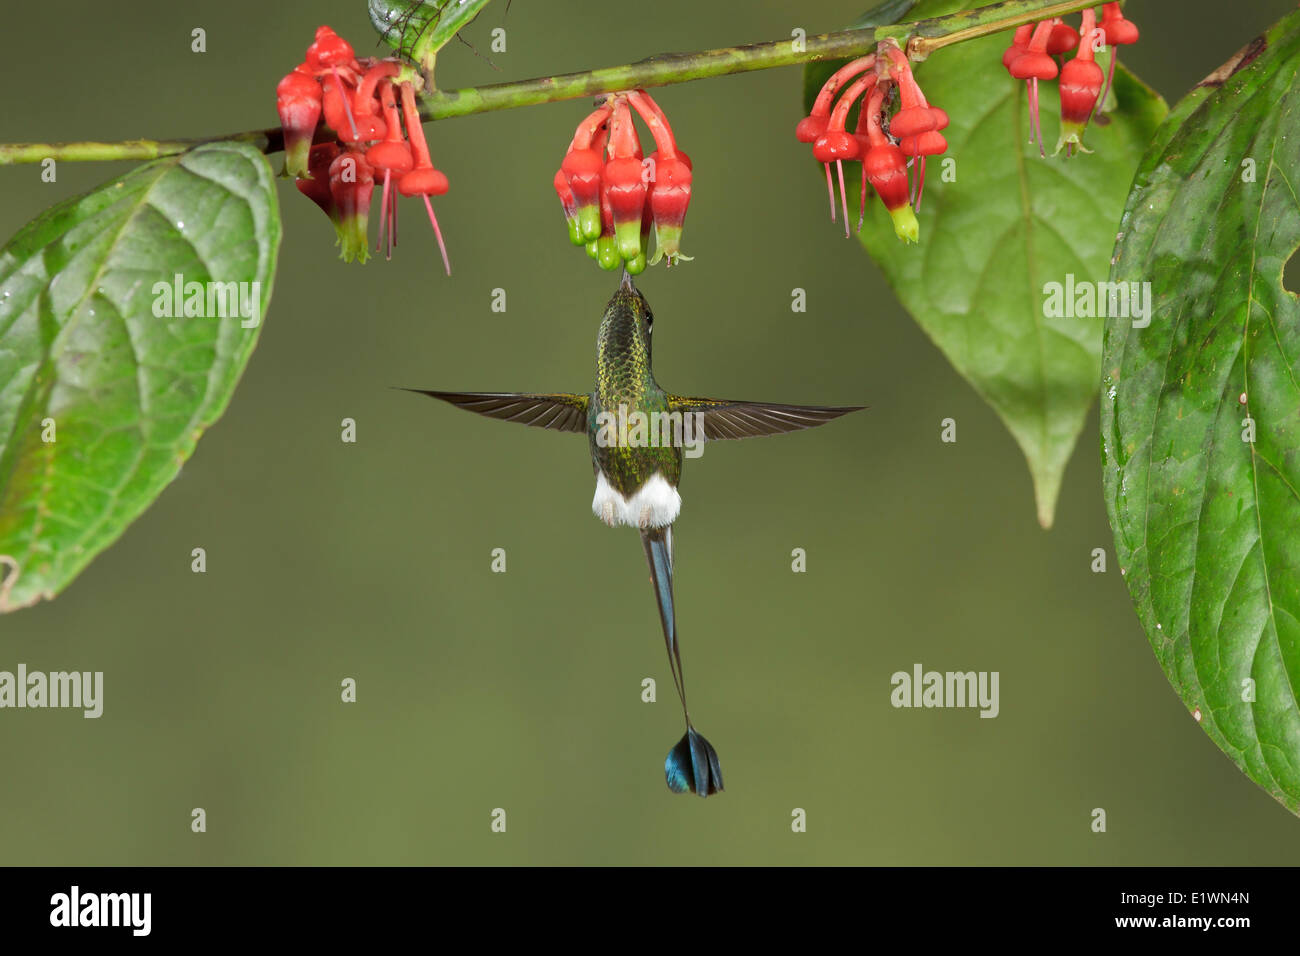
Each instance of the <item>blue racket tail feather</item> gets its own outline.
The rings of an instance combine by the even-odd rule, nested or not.
[[[688,731],[669,753],[665,761],[665,772],[668,788],[675,793],[692,792],[704,797],[724,790],[718,755],[712,745],[691,724],[686,702],[684,679],[676,630],[673,593],[672,544],[672,527],[642,530],[642,539],[649,564],[674,683],[681,700]]]
[[[705,797],[724,790],[718,755],[711,744],[693,728],[689,728],[686,733],[668,755],[665,762],[665,773],[669,789],[676,793],[692,792]]]

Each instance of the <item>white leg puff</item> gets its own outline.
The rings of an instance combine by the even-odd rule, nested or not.
[[[611,486],[603,473],[598,473],[595,493],[592,505],[593,514],[611,527],[625,525],[643,529],[664,527],[675,522],[680,512],[681,498],[679,492],[657,472],[628,499]]]

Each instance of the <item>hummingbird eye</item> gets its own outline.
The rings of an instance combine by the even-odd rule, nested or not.
[[[653,314],[647,311],[646,318],[646,330],[648,334],[652,332],[653,322]]]

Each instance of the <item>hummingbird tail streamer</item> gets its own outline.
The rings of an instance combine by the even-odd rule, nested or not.
[[[665,760],[665,773],[668,786],[675,793],[690,791],[704,797],[723,790],[723,783],[718,755],[710,743],[692,727],[686,701],[683,672],[675,627],[675,613],[673,597],[672,533],[669,527],[642,530],[641,535],[649,564],[674,682],[681,700],[687,727],[686,733],[670,752]]]
[[[677,793],[689,791],[705,796],[721,791],[723,786],[718,755],[710,743],[691,726],[670,753],[665,762],[665,770],[669,788]]]

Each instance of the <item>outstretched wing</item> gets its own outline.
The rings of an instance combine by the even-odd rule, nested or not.
[[[669,410],[702,414],[705,440],[719,440],[774,435],[818,426],[866,406],[847,406],[837,407],[792,405],[669,396]]]
[[[522,393],[450,392],[430,390],[404,389],[440,399],[457,407],[488,417],[553,430],[569,432],[585,432],[587,428],[587,415],[589,396],[569,393]]]

